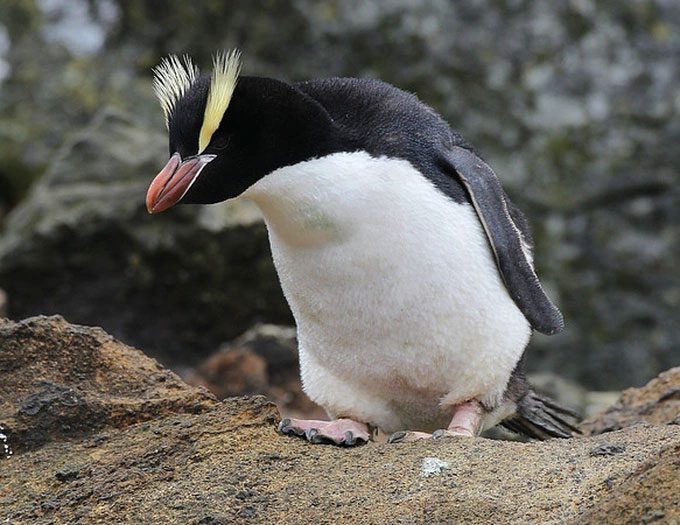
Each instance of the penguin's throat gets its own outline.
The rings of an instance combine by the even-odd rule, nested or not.
[[[289,245],[297,247],[309,247],[340,243],[356,228],[356,214],[351,212],[357,204],[357,193],[347,174],[339,175],[337,168],[338,162],[333,156],[304,162],[279,169],[263,178],[243,193],[244,197],[254,202],[260,209],[271,233],[276,235],[279,240]]]
[[[343,230],[336,219],[319,204],[303,199],[294,201],[284,198],[256,196],[257,197],[248,197],[260,208],[270,233],[274,234],[282,241],[289,245],[302,248],[340,242],[343,237]]]

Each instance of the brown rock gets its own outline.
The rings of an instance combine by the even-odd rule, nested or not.
[[[85,523],[138,522],[142,515],[145,523],[465,523],[621,523],[600,510],[601,501],[629,521],[638,523],[652,512],[661,513],[671,522],[679,517],[676,504],[678,472],[669,467],[680,443],[680,427],[637,427],[612,433],[608,439],[625,448],[625,452],[611,456],[591,456],[589,452],[601,442],[595,437],[539,443],[523,443],[468,439],[394,445],[372,443],[353,450],[311,445],[299,439],[281,436],[275,431],[276,410],[261,397],[231,399],[202,414],[177,414],[114,431],[106,431],[66,447],[57,442],[3,461],[3,475],[0,479],[0,521],[8,518],[10,523]],[[646,481],[642,488],[636,481]]]
[[[186,381],[190,384],[205,386],[220,399],[242,395],[264,393],[268,386],[267,364],[262,357],[251,351],[243,349],[225,349],[209,357],[201,364],[197,371],[188,376]]]
[[[13,416],[23,406],[34,415],[33,429],[54,428],[53,407],[71,416],[72,424],[83,423],[82,431],[67,442],[57,432],[47,432],[42,447],[16,447],[17,434],[8,437],[19,453],[0,463],[0,523],[190,523],[234,524],[247,523],[523,523],[677,523],[680,517],[678,496],[680,436],[679,425],[639,425],[600,436],[527,443],[474,439],[455,439],[398,444],[372,443],[352,449],[315,445],[276,433],[278,415],[274,406],[262,397],[234,398],[216,404],[139,353],[111,339],[99,330],[72,326],[59,319],[38,319],[0,325],[0,370],[2,374],[2,411]],[[105,418],[106,425],[88,425],[67,409],[72,405],[83,407],[82,419],[101,413],[79,400],[96,400],[95,407],[119,409],[123,398],[133,411],[124,425]],[[35,389],[39,373],[59,388]],[[198,399],[201,410],[192,411],[189,399]],[[147,403],[155,403],[159,410],[143,411]],[[165,381],[147,381],[164,373]]]
[[[675,445],[663,450],[658,457],[642,463],[636,470],[627,477],[619,477],[608,481],[613,485],[611,493],[603,497],[594,508],[583,515],[579,523],[590,524],[611,523],[620,524],[661,523],[675,524],[680,522],[680,477],[678,473],[680,466],[680,442],[676,442]]]
[[[15,452],[37,447],[48,441],[53,442],[81,437],[107,427],[121,428],[131,424],[177,412],[200,412],[213,406],[215,400],[207,391],[186,385],[180,378],[140,352],[117,341],[100,329],[69,324],[60,316],[31,318],[21,322],[0,320],[0,421],[11,441]]]
[[[641,388],[631,388],[624,391],[618,401],[605,411],[590,418],[580,426],[584,433],[594,435],[612,431],[639,424],[646,423],[659,425],[675,423],[680,425],[680,366],[662,373]]]
[[[316,419],[326,419],[325,411],[310,400],[302,390],[299,373],[296,332],[294,327],[265,324],[258,324],[233,341],[221,346],[218,351],[207,359],[185,378],[191,384],[206,387],[220,399],[239,395],[262,394],[274,401],[284,417],[300,417]]]

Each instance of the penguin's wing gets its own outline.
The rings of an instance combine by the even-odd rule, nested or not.
[[[472,151],[461,147],[453,146],[442,152],[446,170],[460,181],[466,190],[486,234],[502,278],[511,297],[533,328],[543,333],[551,335],[561,331],[564,325],[562,314],[546,295],[534,270],[529,249],[529,241],[525,240],[521,232],[511,215],[507,198],[499,181],[492,169]]]

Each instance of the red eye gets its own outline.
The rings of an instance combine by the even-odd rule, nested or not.
[[[214,135],[211,141],[211,146],[215,149],[219,150],[223,149],[228,145],[230,137],[227,133],[220,133]]]

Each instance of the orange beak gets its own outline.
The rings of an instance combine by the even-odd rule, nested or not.
[[[164,211],[171,207],[181,200],[198,177],[205,166],[214,159],[216,155],[203,155],[190,157],[182,161],[179,153],[174,153],[170,158],[165,166],[152,181],[146,194],[146,205],[148,212],[152,214]]]

